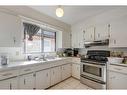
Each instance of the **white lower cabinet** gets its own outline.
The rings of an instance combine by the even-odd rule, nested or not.
[[[113,71],[109,71],[108,84],[108,89],[127,89],[127,75],[125,74]]]
[[[72,64],[72,76],[78,79],[80,79],[80,64]]]
[[[50,69],[46,69],[48,70],[44,70],[36,72],[36,89],[44,89],[50,87]]]
[[[71,77],[71,64],[68,64],[61,66],[62,70],[62,80],[64,80],[70,77]]]
[[[35,77],[33,73],[28,74],[19,76],[19,89],[34,89],[35,85]]]
[[[60,82],[61,80],[61,66],[56,67],[52,68],[51,69],[50,73],[51,71],[51,85],[53,85]]]
[[[0,89],[9,89],[7,90],[11,89],[9,90],[14,89],[18,89],[18,78],[16,77],[14,78],[13,78],[2,80],[0,82]]]

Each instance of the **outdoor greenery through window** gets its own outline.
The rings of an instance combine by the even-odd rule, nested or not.
[[[24,52],[27,53],[34,53],[49,52],[55,52],[56,46],[56,32],[52,31],[44,30],[40,28],[38,32],[32,37],[32,40],[29,40],[29,35],[26,33],[24,33],[25,38],[24,43]]]

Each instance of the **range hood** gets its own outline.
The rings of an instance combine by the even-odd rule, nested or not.
[[[109,39],[104,39],[106,40],[102,40],[92,41],[88,41],[84,42],[84,45],[86,48],[94,46],[104,46],[109,44]]]

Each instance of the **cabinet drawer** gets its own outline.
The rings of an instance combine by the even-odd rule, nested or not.
[[[50,67],[51,67],[59,66],[65,63],[64,62],[63,60],[60,60],[56,61],[52,61],[54,62],[50,63]]]
[[[35,71],[37,71],[50,68],[50,64],[46,63],[44,64],[40,64],[42,65],[35,66]]]
[[[10,71],[6,71],[0,72],[0,80],[1,80],[13,77],[18,75],[18,70],[8,70]]]
[[[72,58],[72,62],[75,63],[79,63],[80,65],[80,60],[81,62],[80,58]]]
[[[20,75],[30,73],[35,71],[34,66],[30,67],[25,67],[20,69],[19,73]]]
[[[109,68],[110,71],[115,71],[121,73],[127,74],[127,67],[118,66],[112,65],[110,65]]]

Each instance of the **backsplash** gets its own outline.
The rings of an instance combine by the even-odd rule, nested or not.
[[[123,52],[126,57],[127,55],[127,48],[110,48],[107,46],[93,46],[95,47],[85,48],[80,49],[80,54],[86,54],[87,52],[87,50],[108,50],[114,52]]]
[[[26,60],[28,55],[31,55],[29,54],[24,54],[23,52],[23,48],[21,47],[0,47],[0,54],[5,53],[7,53],[9,57],[10,62],[11,61],[22,60]],[[32,54],[31,53],[32,57],[37,57],[42,55],[43,54],[53,56],[57,55],[56,54],[55,52],[51,53],[40,53],[36,54]]]

